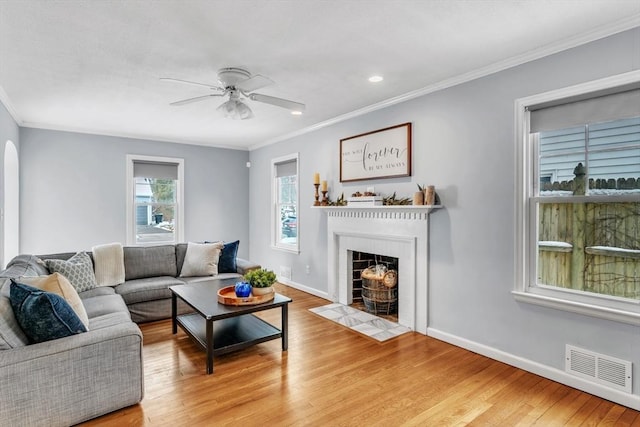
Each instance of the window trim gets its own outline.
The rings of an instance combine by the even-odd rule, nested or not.
[[[299,152],[272,159],[271,164],[271,203],[272,207],[271,212],[271,247],[274,249],[299,254],[300,252],[300,224],[299,183]],[[276,179],[277,165],[291,161],[296,160],[296,204],[297,226],[297,236],[295,244],[288,244],[279,242],[278,233],[279,214],[278,205],[278,189],[276,183]]]
[[[515,286],[512,293],[516,301],[523,302],[608,320],[640,326],[640,302],[614,297],[575,291],[568,289],[536,285],[537,228],[531,224],[536,218],[536,203],[541,199],[546,202],[551,201],[551,197],[535,197],[532,191],[537,183],[532,182],[537,172],[534,168],[535,149],[536,144],[528,142],[530,125],[529,107],[576,96],[587,96],[592,93],[627,85],[640,84],[640,70],[638,70],[519,99],[515,100],[515,136],[516,146],[515,197],[516,201],[515,218],[516,229],[515,244]],[[583,196],[590,201],[597,201],[597,196]]]
[[[126,244],[130,246],[151,246],[159,244],[153,242],[145,244],[136,242],[135,233],[136,229],[135,222],[135,193],[134,162],[140,161],[177,164],[177,168],[178,182],[176,188],[176,214],[177,218],[174,236],[175,240],[173,243],[183,242],[184,230],[184,204],[183,200],[184,190],[184,159],[180,158],[163,157],[131,154],[126,154]]]

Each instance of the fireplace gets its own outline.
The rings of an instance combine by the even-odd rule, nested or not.
[[[428,216],[432,208],[419,206],[393,206],[391,207],[346,207],[324,208],[328,214],[328,296],[333,301],[348,305],[353,304],[353,252],[361,252],[383,256],[397,258],[398,295],[397,319],[398,323],[426,335],[428,312]]]

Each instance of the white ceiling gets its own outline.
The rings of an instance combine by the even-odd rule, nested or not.
[[[547,54],[629,28],[640,25],[640,0],[276,0],[208,0],[68,1],[0,0],[0,98],[21,126],[56,129],[246,149],[254,148],[442,87]],[[256,116],[251,120],[235,121],[218,117],[214,109],[223,101],[218,97],[179,107],[168,106],[169,102],[208,93],[206,88],[159,81],[161,76],[216,84],[216,70],[228,66],[244,66],[252,72],[270,77],[277,83],[256,92],[307,103],[306,114],[296,117],[277,107],[248,101]],[[384,75],[384,81],[374,85],[366,80],[372,74]]]

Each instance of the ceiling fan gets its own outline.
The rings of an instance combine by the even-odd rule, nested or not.
[[[212,97],[223,97],[229,95],[229,99],[218,107],[217,111],[226,117],[243,120],[253,118],[253,113],[248,105],[242,101],[241,95],[251,100],[289,109],[294,114],[301,114],[305,109],[305,105],[301,103],[271,96],[255,93],[254,91],[275,83],[270,79],[259,74],[253,75],[245,69],[233,67],[218,69],[218,85],[214,85],[171,78],[161,78],[159,80],[206,87],[215,92],[209,94],[186,99],[170,103],[173,107],[201,101]]]

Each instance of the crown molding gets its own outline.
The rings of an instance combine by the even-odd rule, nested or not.
[[[382,109],[419,97],[455,86],[539,59],[625,31],[635,28],[640,27],[640,14],[635,14],[611,24],[598,27],[592,30],[524,53],[477,69],[433,84],[417,90],[412,91],[330,119],[285,135],[270,139],[263,143],[250,146],[250,151],[299,136],[375,111]]]

